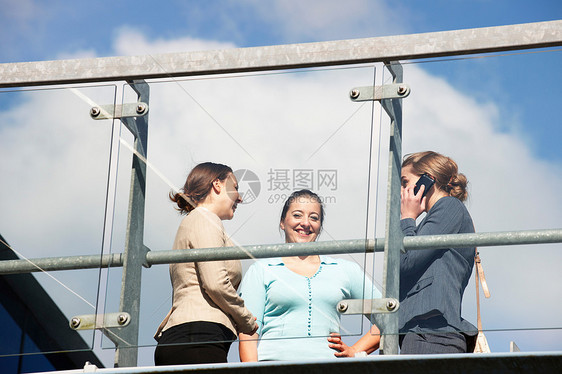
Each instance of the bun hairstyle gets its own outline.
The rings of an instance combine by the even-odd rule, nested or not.
[[[406,155],[402,164],[402,168],[407,166],[411,166],[414,173],[418,175],[427,174],[435,179],[435,187],[446,192],[451,196],[455,197],[462,201],[466,200],[468,196],[467,186],[468,181],[465,175],[458,172],[458,166],[455,161],[448,157],[432,151],[425,151]]]
[[[169,196],[170,200],[178,205],[176,208],[181,214],[187,214],[193,210],[196,206],[206,198],[211,190],[213,182],[216,180],[224,181],[232,173],[232,169],[228,166],[210,162],[206,162],[199,164],[193,168],[189,174],[183,187],[178,192],[170,191]]]
[[[307,189],[303,189],[294,192],[288,197],[283,206],[281,215],[280,222],[284,221],[291,204],[294,202],[298,202],[301,197],[306,197],[310,199],[319,203],[320,205],[320,218],[319,216],[320,224],[320,229],[321,231],[325,215],[324,205],[321,198],[315,193]]]

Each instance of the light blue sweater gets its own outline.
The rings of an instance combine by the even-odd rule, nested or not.
[[[340,318],[336,309],[337,303],[343,299],[381,298],[381,294],[372,284],[359,265],[352,262],[320,255],[321,265],[315,275],[309,278],[295,273],[287,268],[280,258],[256,261],[247,271],[240,287],[240,294],[249,310],[257,317],[260,339],[258,353],[258,360],[286,360],[333,359],[335,351],[329,348],[327,338],[331,332],[340,332]],[[292,341],[291,338],[307,338]]]

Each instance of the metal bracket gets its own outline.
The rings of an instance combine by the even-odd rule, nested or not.
[[[407,97],[410,93],[410,87],[406,84],[401,83],[399,84],[391,84],[380,86],[370,86],[353,88],[350,92],[350,99],[355,102],[368,101],[379,101],[385,99],[398,99]]]
[[[81,315],[72,317],[69,323],[70,327],[74,330],[88,330],[119,327],[124,327],[129,324],[131,319],[129,314],[125,312],[121,312],[119,313],[113,313],[105,314]]]
[[[394,313],[399,309],[399,301],[393,298],[379,298],[377,299],[344,299],[337,304],[337,311],[341,314],[349,315],[362,314],[368,315],[369,314]]]
[[[147,103],[142,102],[123,104],[112,105],[114,104],[95,106],[90,109],[90,115],[94,120],[111,119],[118,119],[132,117],[136,117],[143,116],[147,114],[149,108]]]

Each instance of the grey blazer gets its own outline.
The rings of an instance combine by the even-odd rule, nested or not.
[[[471,275],[474,263],[475,247],[470,248],[453,248],[426,250],[412,250],[401,254],[400,267],[400,303],[399,316],[400,332],[404,333],[408,331],[421,332],[429,330],[465,332],[469,335],[476,335],[477,329],[470,323],[461,317],[461,307],[463,294]],[[472,220],[464,204],[456,198],[447,196],[438,200],[417,227],[414,219],[403,219],[400,223],[405,236],[468,233],[474,233],[474,228]]]

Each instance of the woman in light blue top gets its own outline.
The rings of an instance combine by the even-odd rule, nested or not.
[[[339,334],[340,318],[336,310],[337,303],[343,299],[381,298],[381,294],[364,275],[363,270],[354,262],[323,256],[304,256],[277,258],[258,261],[251,266],[245,275],[240,288],[240,294],[245,301],[246,306],[256,317],[260,328],[255,335],[240,334],[240,344],[239,348],[241,361],[324,359],[339,357],[352,357],[359,352],[371,353],[379,347],[380,333],[376,325],[352,346],[345,345]],[[281,214],[280,227],[285,233],[285,238],[288,243],[310,242],[315,241],[322,228],[324,209],[320,199],[316,194],[308,190],[294,192],[285,203]],[[292,338],[308,338],[305,340],[287,340]]]

